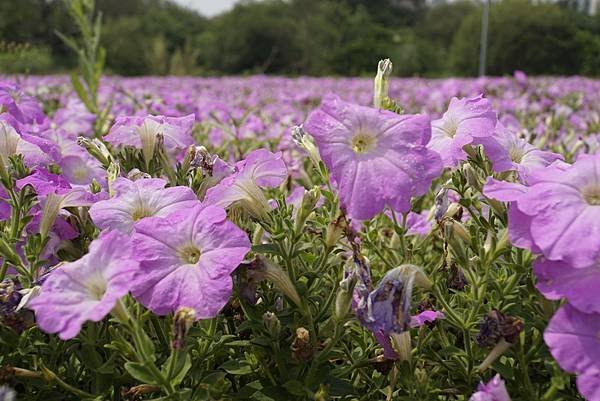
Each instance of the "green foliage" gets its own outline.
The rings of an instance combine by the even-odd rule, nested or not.
[[[579,55],[581,51],[580,43],[577,39],[577,30],[575,22],[567,12],[551,4],[533,5],[527,2],[518,1],[505,1],[492,5],[490,12],[488,58],[488,74],[493,75],[502,75],[520,69],[532,74],[573,74],[579,71]],[[462,75],[473,75],[477,72],[479,48],[479,41],[473,38],[479,38],[481,30],[481,10],[476,10],[465,18],[454,38],[451,48],[450,61],[453,72]]]
[[[52,65],[52,60],[50,52],[47,47],[34,47],[26,45],[10,43],[8,44],[0,43],[0,72],[11,74],[26,73],[44,73],[51,69]]]

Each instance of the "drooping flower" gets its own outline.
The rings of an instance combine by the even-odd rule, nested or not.
[[[164,142],[164,148],[173,157],[194,143],[194,141],[191,135],[191,130],[195,120],[195,116],[191,114],[184,117],[176,117],[154,116],[150,115],[145,117],[118,117],[108,133],[103,139],[115,146],[130,146],[141,150],[147,163],[152,159],[153,154],[157,141],[157,135],[162,135]]]
[[[260,187],[275,187],[281,184],[287,177],[287,169],[280,153],[273,153],[265,149],[258,149],[253,151],[243,160],[235,164],[235,172],[229,176],[224,178],[216,185],[208,189],[203,202],[209,204],[226,208],[233,204],[238,203],[256,217],[260,216],[270,209],[267,200]]]
[[[32,167],[40,165],[45,165],[55,160],[58,155],[58,150],[55,144],[42,138],[30,135],[21,135],[9,124],[5,121],[0,120],[0,162],[3,166],[7,166],[9,161],[9,157],[18,154],[22,155],[25,165]]]
[[[165,188],[167,182],[162,179],[141,179],[133,181],[121,177],[116,179],[112,185],[116,195],[112,198],[97,202],[91,207],[89,213],[97,227],[104,229],[115,229],[125,233],[130,233],[133,229],[135,223],[140,220],[152,216],[165,217],[177,210],[192,208],[200,203],[193,191],[187,187],[180,186]]]
[[[566,298],[572,306],[586,313],[600,313],[600,297],[596,296],[600,286],[600,261],[587,267],[579,268],[574,268],[562,261],[551,261],[544,258],[540,258],[534,262],[534,271],[538,279],[537,288],[545,297],[551,300],[558,300],[562,298]]]
[[[473,98],[452,98],[447,110],[441,119],[435,120],[431,123],[432,129],[431,140],[428,147],[441,155],[444,167],[456,167],[460,161],[467,159],[467,155],[462,147],[492,136],[497,122],[497,117],[489,101],[481,95]]]
[[[220,206],[199,206],[177,211],[165,218],[153,217],[141,220],[135,224],[134,242],[136,257],[140,264],[140,271],[136,278],[132,292],[139,302],[159,315],[170,313],[182,307],[195,309],[197,319],[215,317],[231,296],[232,288],[231,274],[238,266],[250,248],[250,243],[246,234],[226,218],[226,212]]]
[[[443,318],[443,314],[419,314],[413,319],[410,314],[413,286],[417,285],[427,288],[432,284],[418,267],[411,265],[404,265],[388,271],[379,283],[377,287],[373,288],[368,267],[363,263],[354,262],[354,268],[348,274],[355,276],[356,280],[353,293],[352,308],[361,324],[371,331],[384,350],[384,356],[388,359],[397,359],[398,355],[392,344],[391,336],[402,334],[412,327],[416,327],[439,318]]]
[[[5,82],[0,82],[0,113],[4,110],[6,111],[19,122],[24,124],[28,124],[35,121],[39,123],[43,120],[45,116],[38,101],[32,97],[27,95],[17,86],[9,82],[3,81]]]
[[[319,109],[312,112],[304,126],[307,132],[315,138],[321,157],[330,171],[338,187],[341,201],[350,217],[360,220],[370,219],[383,210],[385,206],[404,213],[409,210],[411,197],[423,195],[429,188],[433,179],[441,173],[441,161],[436,152],[426,149],[431,135],[431,128],[428,117],[424,115],[398,115],[388,111],[355,105],[343,101],[335,95],[327,95],[323,100]]]
[[[569,304],[564,304],[555,314],[551,320],[544,334],[544,339],[556,361],[565,371],[577,374],[577,387],[581,394],[589,401],[600,401],[600,313],[584,313]]]
[[[493,164],[494,170],[499,172],[510,170],[514,170],[518,172],[521,181],[526,182],[529,174],[533,169],[545,167],[551,164],[557,160],[563,160],[562,155],[548,151],[544,151],[532,145],[525,140],[519,137],[513,132],[504,127],[499,122],[493,136],[489,138],[485,138],[481,141],[484,146],[486,154]]]
[[[58,333],[59,337],[64,340],[76,337],[85,321],[100,321],[114,308],[118,300],[129,292],[134,275],[139,270],[139,265],[133,258],[131,239],[114,231],[104,233],[90,244],[89,253],[77,261],[65,264],[52,271],[43,283],[40,295],[30,301],[28,307],[35,311],[38,326],[47,333]]]
[[[472,395],[469,401],[511,401],[510,397],[506,389],[505,384],[499,374],[497,374],[486,384],[480,383],[478,387],[478,391]]]

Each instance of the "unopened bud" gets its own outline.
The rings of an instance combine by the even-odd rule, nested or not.
[[[449,204],[448,195],[448,188],[442,188],[436,195],[434,201],[435,206],[434,213],[434,217],[436,221],[440,221],[445,215],[448,209]]]
[[[470,163],[465,163],[462,168],[463,174],[469,186],[481,192],[483,184],[479,178],[476,172],[473,168]]]
[[[350,310],[352,301],[354,288],[358,279],[358,273],[353,259],[349,259],[346,263],[344,274],[344,279],[339,283],[339,287],[337,291],[333,317],[339,322],[343,322]]]
[[[173,338],[172,345],[173,349],[178,350],[183,350],[185,343],[185,338],[194,321],[196,320],[196,312],[194,309],[187,307],[180,307],[175,313],[173,321]]]
[[[251,264],[251,270],[257,279],[267,279],[273,283],[275,287],[290,299],[296,305],[301,308],[303,307],[300,297],[294,285],[290,279],[288,274],[277,264],[260,255],[256,255]]]
[[[454,219],[451,223],[452,231],[453,236],[457,237],[464,241],[464,242],[469,243],[471,242],[471,237],[467,230],[466,229],[463,224],[455,220]]]
[[[392,70],[392,62],[388,59],[384,59],[379,61],[377,69],[377,73],[374,82],[374,108],[382,108],[385,100],[388,96],[389,80]]]
[[[326,232],[325,244],[326,248],[330,249],[333,248],[342,235],[344,231],[346,224],[343,215],[339,215],[337,218],[328,224]]]
[[[116,162],[111,162],[107,170],[107,180],[109,195],[112,198],[115,194],[113,187],[113,184],[116,179],[121,175],[121,171],[119,161],[114,161]]]
[[[295,222],[296,230],[300,231],[304,225],[307,219],[312,212],[320,198],[321,194],[319,187],[314,187],[306,192],[305,190],[302,200],[300,208],[297,213]]]
[[[101,141],[97,139],[89,140],[91,139],[81,136],[77,137],[77,144],[82,147],[86,149],[88,153],[98,160],[103,166],[107,167],[112,159],[112,157],[110,153],[105,144]]]
[[[279,320],[275,314],[271,312],[265,312],[262,317],[265,327],[271,336],[271,337],[275,339],[279,337],[280,332],[281,328],[281,324]]]
[[[292,138],[297,145],[302,148],[308,153],[309,157],[315,166],[318,166],[321,159],[319,152],[315,144],[313,139],[306,132],[301,125],[299,126],[295,126],[291,128]]]

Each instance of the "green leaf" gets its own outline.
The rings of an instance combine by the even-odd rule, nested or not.
[[[252,247],[252,251],[256,253],[265,254],[269,254],[281,256],[279,248],[276,244],[261,244],[257,245],[253,245]]]
[[[290,380],[283,384],[283,387],[291,394],[299,396],[303,396],[307,394],[302,383],[296,380]]]
[[[175,357],[176,358],[174,367],[170,377],[166,378],[175,386],[182,382],[191,367],[191,359],[189,355],[181,352],[177,352],[170,355],[164,363],[161,370],[165,376],[168,374],[168,370],[171,363],[172,358]]]
[[[245,375],[250,374],[253,372],[252,368],[248,362],[244,361],[231,360],[226,362],[220,366],[220,368],[231,374],[236,375]]]
[[[147,384],[151,384],[158,385],[159,383],[155,380],[154,376],[149,368],[143,364],[134,362],[128,362],[125,364],[125,368],[130,375],[134,378],[142,383]]]
[[[90,112],[95,112],[94,108],[89,99],[84,87],[79,78],[75,72],[71,73],[71,81],[75,91],[81,100],[86,106]]]

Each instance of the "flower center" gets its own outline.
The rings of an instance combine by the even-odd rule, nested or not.
[[[514,163],[521,163],[523,156],[524,156],[523,149],[517,146],[512,146],[509,151],[509,155],[511,159]]]
[[[356,135],[352,138],[351,145],[355,153],[360,154],[366,153],[374,147],[376,143],[376,139],[374,136],[364,132],[365,131],[358,131]]]
[[[134,211],[132,215],[132,220],[137,221],[143,218],[153,216],[153,213],[149,210],[142,206],[141,206],[134,210]]]
[[[455,135],[458,128],[458,122],[451,118],[449,118],[444,124],[442,129],[446,136],[451,137],[449,138],[454,138]]]
[[[199,260],[201,256],[201,251],[194,245],[189,245],[179,249],[179,256],[182,262],[186,264],[196,264]]]
[[[599,206],[600,204],[600,185],[594,185],[596,186],[591,186],[583,190],[583,195],[586,202],[591,205],[595,206]]]
[[[94,277],[90,280],[85,283],[86,288],[90,297],[95,300],[100,301],[103,297],[107,290],[107,283],[103,276],[97,276],[99,277]]]

